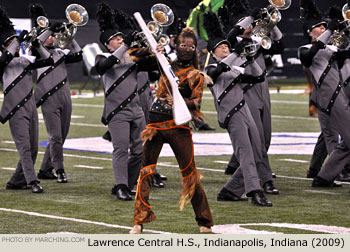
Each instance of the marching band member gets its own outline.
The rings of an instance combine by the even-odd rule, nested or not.
[[[156,69],[157,65],[154,57],[150,55],[148,48],[134,49],[128,49],[133,41],[135,32],[120,21],[119,26],[115,22],[114,18],[115,12],[105,2],[98,5],[97,17],[101,31],[100,42],[105,46],[109,53],[96,56],[96,70],[101,75],[105,93],[104,107],[102,119],[102,123],[108,126],[113,146],[112,162],[115,180],[115,185],[112,189],[112,193],[116,195],[118,200],[127,201],[132,200],[130,193],[136,183],[141,168],[142,148],[141,132],[145,127],[145,117],[141,107],[137,91],[137,73],[140,71],[146,71]]]
[[[260,206],[265,206],[269,207],[273,205],[265,196],[261,188],[258,171],[266,168],[261,155],[261,142],[257,127],[254,121],[248,105],[246,104],[241,83],[259,83],[265,80],[265,75],[257,63],[252,58],[245,64],[250,66],[249,71],[242,69],[245,72],[241,74],[239,66],[246,62],[246,59],[240,56],[243,50],[244,43],[236,43],[234,52],[230,54],[230,43],[226,40],[223,32],[220,28],[220,24],[214,12],[209,12],[204,15],[204,24],[209,38],[207,48],[217,63],[206,66],[206,73],[213,78],[214,84],[210,89],[214,97],[214,101],[220,126],[228,131],[234,151],[235,155],[240,163],[239,167],[222,189],[217,196],[217,201],[244,201],[248,198],[242,198],[243,193],[252,198],[251,203]],[[261,180],[263,183],[268,181]]]
[[[243,89],[244,94],[244,98],[250,110],[258,130],[261,140],[262,162],[264,162],[264,167],[270,171],[268,172],[264,172],[259,175],[263,182],[263,187],[266,194],[279,194],[278,190],[274,185],[272,179],[272,173],[267,152],[269,148],[271,140],[271,106],[269,90],[267,79],[265,79],[260,83],[247,83]],[[245,17],[236,24],[231,30],[228,35],[228,40],[233,47],[239,42],[247,44],[256,43],[258,42],[252,40],[252,22],[259,16],[261,11],[258,7],[250,11],[250,15]],[[282,41],[282,34],[278,28],[274,26],[270,33],[272,44],[270,49],[264,49],[260,44],[254,58],[254,59],[263,71],[266,71],[265,55],[271,55],[283,53],[284,47]],[[235,11],[237,19],[242,16],[246,15],[250,10],[246,7],[250,5],[245,0],[235,1],[233,8]],[[246,73],[251,73],[251,65],[245,63],[240,66],[245,68]],[[262,172],[260,168],[257,172]]]
[[[0,58],[0,72],[2,79],[4,95],[4,100],[1,108],[0,119],[2,123],[9,121],[10,130],[18,151],[20,158],[16,169],[11,179],[7,182],[6,189],[24,189],[31,188],[33,193],[42,193],[44,189],[40,186],[40,182],[36,176],[34,166],[38,151],[38,116],[32,91],[33,84],[31,71],[35,69],[53,64],[50,54],[38,41],[33,41],[32,48],[36,48],[38,57],[28,56],[19,56],[20,43],[29,38],[27,31],[23,31],[17,36],[12,24],[7,15],[6,11],[0,6],[0,41],[2,50],[2,54]]]
[[[343,169],[349,160],[350,132],[348,126],[350,123],[350,115],[348,101],[342,87],[342,79],[339,72],[345,60],[349,55],[349,51],[340,51],[334,46],[327,45],[333,31],[339,27],[339,20],[333,19],[327,26],[322,19],[322,17],[313,0],[305,0],[300,3],[304,10],[305,17],[304,26],[310,36],[316,38],[314,42],[308,45],[305,45],[299,48],[299,54],[302,64],[307,67],[312,75],[314,90],[313,98],[316,104],[318,111],[318,117],[328,150],[336,143],[326,162],[312,182],[312,187],[337,187],[342,185],[333,182],[336,177]],[[343,140],[337,144],[338,133]]]
[[[63,145],[68,134],[70,125],[72,110],[72,105],[69,82],[67,74],[67,64],[78,62],[82,60],[82,52],[80,47],[77,42],[73,39],[69,45],[69,49],[64,49],[58,48],[56,39],[53,35],[54,32],[63,32],[64,29],[62,23],[55,23],[50,28],[45,30],[38,36],[38,40],[42,41],[44,45],[52,55],[54,62],[52,66],[37,69],[37,82],[35,90],[35,96],[36,106],[41,108],[48,136],[48,144],[46,148],[42,163],[38,173],[38,179],[56,179],[58,183],[67,183],[68,181],[64,168]],[[47,16],[42,5],[38,4],[33,4],[29,6],[32,20],[36,23],[37,16]],[[58,176],[52,173],[53,168]]]

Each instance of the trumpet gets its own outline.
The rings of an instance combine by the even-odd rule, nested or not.
[[[30,38],[29,40],[25,40],[23,43],[25,44],[23,46],[24,50],[25,50],[30,47],[33,41],[37,38],[38,34],[38,29],[34,26],[28,34],[27,36],[31,37]],[[36,20],[37,25],[42,28],[47,28],[49,25],[49,20],[44,16],[39,16]]]
[[[165,34],[163,34],[163,28],[172,24],[174,20],[174,14],[172,10],[166,5],[162,4],[156,4],[151,7],[151,16],[153,20],[147,23],[147,26],[156,41],[164,47],[170,43],[170,38]],[[139,45],[144,45],[148,46],[148,42],[146,38],[143,33],[144,32],[139,32],[136,36],[136,41],[135,43]]]
[[[350,8],[348,4],[345,4],[342,8],[342,15],[344,19],[340,24],[338,29],[331,35],[329,42],[331,45],[335,46],[340,49],[344,49],[348,47],[350,43],[349,33],[350,31]]]
[[[66,48],[68,45],[73,39],[75,35],[77,30],[77,26],[84,26],[88,22],[89,18],[88,14],[85,8],[82,6],[78,4],[71,4],[66,8],[65,13],[67,18],[69,22],[68,24],[64,22],[63,24],[64,28],[64,32],[57,33],[53,36],[55,36],[57,41],[57,45],[62,49]]]
[[[270,4],[270,5],[265,8],[261,9],[260,18],[254,21],[255,23],[255,27],[254,27],[252,32],[252,36],[254,36],[262,38],[261,42],[261,46],[265,49],[270,49],[272,44],[272,40],[268,36],[271,31],[275,26],[281,20],[282,16],[279,10],[285,10],[289,8],[291,4],[291,0],[268,0]]]

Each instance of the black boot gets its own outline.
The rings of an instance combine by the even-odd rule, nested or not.
[[[264,194],[261,190],[256,190],[247,194],[248,197],[252,197],[251,203],[254,205],[259,206],[268,207],[272,207],[272,202],[267,199]]]
[[[57,183],[66,183],[68,182],[66,174],[64,170],[65,169],[61,169],[57,171]]]

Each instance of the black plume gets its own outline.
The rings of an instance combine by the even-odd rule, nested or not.
[[[121,10],[117,9],[115,9],[114,12],[114,20],[115,22],[121,30],[136,30],[137,28],[135,19],[131,16]]]
[[[33,3],[28,6],[29,10],[29,15],[32,20],[32,24],[35,25],[36,25],[36,20],[39,16],[43,16],[47,17],[47,15],[43,6],[39,3]]]
[[[250,6],[248,1],[246,0],[231,0],[233,1],[228,1],[228,6],[232,16],[240,16],[249,14],[250,10]]]
[[[211,11],[209,11],[203,15],[203,25],[207,33],[208,37],[208,39],[212,39],[218,37],[224,38],[226,37],[223,31],[222,26],[219,21],[218,16],[217,18],[216,14]]]
[[[343,19],[342,12],[342,11],[338,6],[334,5],[330,7],[328,11],[328,16],[330,19],[334,19],[341,20]]]
[[[300,0],[300,17],[306,19],[314,18],[315,19],[322,19],[322,14],[315,3],[315,1],[313,0]]]
[[[97,10],[96,17],[99,24],[100,30],[101,31],[107,30],[110,29],[118,29],[118,27],[115,22],[114,17],[114,12],[112,8],[106,3],[103,2],[98,4]]]
[[[12,28],[14,27],[13,25],[9,18],[9,17],[5,9],[1,6],[0,7],[0,33],[4,30],[14,29]]]
[[[166,32],[167,35],[176,35],[180,34],[181,30],[186,27],[186,22],[181,18],[175,18],[173,23],[169,26],[167,27]]]

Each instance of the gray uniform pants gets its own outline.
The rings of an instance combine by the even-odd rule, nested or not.
[[[17,148],[20,158],[18,162],[17,167],[14,173],[9,181],[9,183],[16,185],[24,185],[29,184],[38,180],[35,173],[34,166],[37,157],[38,149],[38,116],[36,107],[35,102],[32,96],[29,101],[21,108],[19,109],[9,121],[10,128],[12,136]]]
[[[348,103],[345,95],[341,92],[335,101],[331,111],[330,115],[320,112],[318,117],[321,127],[322,131],[324,134],[328,150],[327,139],[334,139],[333,132],[333,128],[341,135],[342,141],[338,143],[334,150],[330,153],[329,157],[319,173],[318,172],[318,176],[328,181],[332,181],[343,169],[350,160],[350,151],[348,146],[350,146],[350,109],[347,103]]]
[[[240,166],[224,186],[228,190],[240,197],[244,192],[248,193],[252,191],[261,189],[259,178],[260,173],[266,173],[266,168],[263,162],[261,162],[261,143],[258,131],[251,114],[247,105],[244,105],[240,110],[233,115],[228,124],[228,130],[234,151],[235,154],[238,159]],[[258,174],[259,168],[260,169],[259,176]]]
[[[113,149],[112,159],[115,182],[116,185],[123,184],[127,186],[131,189],[137,182],[139,172],[141,168],[142,152],[142,146],[141,133],[145,126],[145,120],[144,115],[140,113],[138,116],[130,120],[130,118],[126,118],[119,114],[113,117],[111,121],[109,122],[108,127],[112,137]]]
[[[68,88],[68,92],[60,92],[65,90],[61,90],[56,93],[51,97],[41,106],[44,119],[48,136],[48,145],[46,148],[45,153],[40,170],[44,172],[50,172],[53,168],[56,171],[64,169],[63,159],[63,145],[68,134],[70,125],[72,110],[72,102]]]
[[[264,177],[266,176],[270,177],[269,180],[272,180],[272,172],[267,152],[270,146],[271,140],[271,117],[270,104],[270,100],[262,102],[262,108],[254,101],[253,101],[251,97],[247,97],[246,100],[253,118],[255,123],[258,130],[261,141],[262,162],[264,162],[266,167],[268,167],[270,175],[263,175]],[[237,159],[233,153],[229,162],[228,166],[233,167],[237,167]]]

